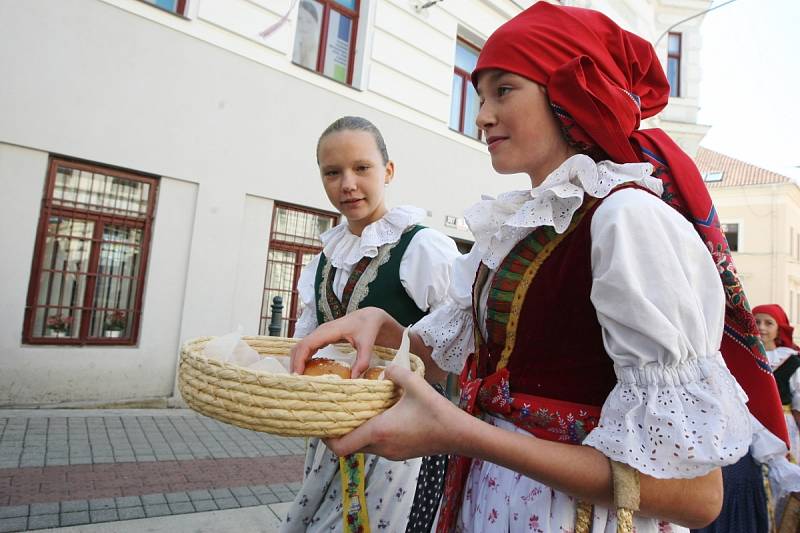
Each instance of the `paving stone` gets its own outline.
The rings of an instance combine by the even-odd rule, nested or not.
[[[147,517],[165,516],[170,514],[170,510],[168,504],[159,504],[155,505],[145,505],[144,510]]]
[[[23,531],[26,529],[27,521],[27,517],[15,517],[11,518],[6,518],[0,519],[0,532],[4,533],[9,532]]]
[[[176,492],[172,493],[168,493],[164,495],[168,503],[174,503],[189,502],[189,496],[184,492]]]
[[[144,509],[141,505],[136,507],[120,508],[118,511],[119,520],[125,520],[143,518],[145,517]]]
[[[91,523],[106,522],[119,520],[118,519],[117,509],[107,509],[105,510],[90,511],[91,519]]]
[[[278,498],[282,501],[291,501],[294,497],[293,493],[287,489],[275,489],[273,491]]]
[[[79,525],[86,524],[90,522],[89,511],[81,511],[79,512],[69,512],[61,514],[61,526]]]
[[[32,516],[36,515],[55,514],[59,513],[59,502],[52,502],[50,503],[35,503],[30,505],[30,509],[29,514]]]
[[[116,504],[118,508],[125,508],[141,506],[143,504],[138,496],[128,496],[124,497],[116,497]]]
[[[261,504],[268,504],[279,503],[280,500],[274,493],[270,492],[269,493],[257,494],[256,497]]]
[[[98,510],[102,510],[115,509],[117,506],[116,502],[114,498],[104,498],[102,499],[93,499],[89,500],[89,509],[93,511]]]
[[[220,510],[225,509],[238,508],[239,504],[235,498],[220,498],[215,500],[215,501]]]
[[[176,503],[172,503],[168,505],[173,515],[174,514],[180,514],[191,513],[195,511],[194,507],[191,503],[187,502],[180,502]]]
[[[258,500],[256,496],[243,496],[236,498],[239,503],[241,507],[245,507],[254,506],[260,505],[261,502]]]
[[[146,506],[151,505],[162,504],[166,504],[166,499],[163,494],[149,494],[141,496],[142,503]]]
[[[219,508],[216,503],[212,500],[200,500],[198,501],[193,501],[193,504],[196,511],[200,512],[207,511],[211,511],[218,510]]]
[[[57,514],[44,514],[29,517],[27,526],[28,530],[59,527],[59,515]]]
[[[230,489],[231,493],[236,497],[252,496],[253,494],[249,487],[235,487]]]
[[[262,494],[272,494],[272,491],[268,485],[262,485],[264,484],[260,485],[250,486],[251,491],[255,494],[257,495]]]
[[[88,500],[71,500],[61,502],[61,512],[64,513],[82,511],[88,511]]]
[[[29,513],[29,505],[20,505],[18,506],[10,506],[0,507],[0,519],[9,518],[23,517],[27,517]]]
[[[213,498],[212,497],[208,490],[195,490],[190,492],[189,490],[188,495],[191,501],[209,500]]]
[[[226,488],[219,489],[214,489],[208,490],[214,499],[229,498],[233,497],[232,493]]]

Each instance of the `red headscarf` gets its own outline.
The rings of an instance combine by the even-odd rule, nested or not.
[[[545,87],[554,111],[572,142],[586,150],[604,153],[607,158],[617,163],[650,162],[664,185],[662,199],[690,220],[707,246],[718,268],[726,295],[726,316],[721,351],[728,367],[749,397],[748,407],[755,417],[773,433],[788,443],[788,436],[777,388],[757,330],[709,194],[693,161],[660,129],[639,130],[640,119],[655,115],[668,104],[669,86],[652,44],[622,29],[608,17],[596,11],[538,2],[502,26],[487,40],[471,78],[475,85],[479,74],[486,69],[501,69],[520,75]]]
[[[768,314],[777,322],[778,328],[778,337],[776,340],[776,345],[791,348],[800,352],[800,348],[793,342],[793,335],[794,329],[791,325],[785,312],[781,306],[777,304],[766,304],[757,306],[752,310],[753,314]]]

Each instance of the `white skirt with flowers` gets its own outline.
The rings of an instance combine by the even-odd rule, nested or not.
[[[498,531],[538,533],[574,533],[576,513],[576,499],[516,472],[485,461],[473,460],[466,486],[457,531],[468,533],[481,533]],[[688,533],[688,529],[655,519],[635,516],[634,529],[637,533]],[[614,511],[604,507],[595,506],[591,532],[596,533],[616,533],[616,517]],[[514,432],[530,434],[511,423],[491,416],[487,421],[493,425]]]

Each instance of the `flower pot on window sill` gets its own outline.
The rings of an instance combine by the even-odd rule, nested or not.
[[[121,330],[105,330],[104,333],[104,337],[109,338],[118,338],[122,336],[123,331]]]
[[[47,336],[50,337],[61,338],[65,338],[69,336],[67,332],[66,331],[56,330],[49,329],[48,332]]]

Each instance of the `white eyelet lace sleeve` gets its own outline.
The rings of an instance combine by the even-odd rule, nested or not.
[[[451,283],[447,295],[441,303],[412,327],[412,331],[420,335],[424,343],[433,349],[432,358],[441,369],[453,373],[460,373],[469,354],[474,351],[472,304],[472,286],[480,260],[480,252],[474,247],[469,254],[457,257],[453,263]]]
[[[312,332],[318,326],[315,299],[315,289],[314,285],[316,273],[319,264],[320,256],[318,254],[304,267],[298,280],[297,288],[301,307],[300,316],[295,325],[294,338],[302,338]]]
[[[640,190],[630,189],[612,194],[596,211],[591,224],[593,288],[591,297],[602,328],[605,348],[614,362],[618,382],[603,405],[599,426],[583,441],[614,460],[627,463],[643,473],[659,478],[688,478],[704,475],[719,466],[732,464],[747,452],[752,436],[745,395],[725,365],[719,350],[724,324],[724,295],[719,276],[709,253],[691,225],[658,198]]]

